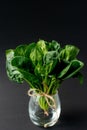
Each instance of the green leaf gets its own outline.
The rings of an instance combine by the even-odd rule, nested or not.
[[[44,89],[43,82],[44,81],[49,88],[49,93],[51,94],[55,92],[58,87],[61,82],[62,81],[68,78],[70,78],[76,76],[79,80],[81,84],[83,81],[83,77],[77,73],[81,71],[80,70],[84,65],[84,63],[78,60],[77,57],[79,50],[76,46],[70,45],[65,45],[65,47],[64,48],[60,47],[60,44],[54,40],[50,42],[44,41],[45,40],[40,40],[36,43],[34,43],[34,42],[27,45],[20,45],[15,48],[17,49],[10,49],[6,51],[6,68],[7,74],[9,78],[10,79],[19,83],[23,83],[24,79],[25,80],[30,84],[30,86],[34,88],[34,87],[42,89],[43,91],[47,89]],[[58,86],[57,85],[58,83]]]
[[[25,54],[25,57],[30,58],[30,54],[35,47],[36,47],[36,43],[32,42],[34,43],[32,43],[28,45],[27,46]]]
[[[25,56],[25,52],[26,52],[27,45],[19,45],[19,47],[18,45],[14,51],[14,56]]]
[[[69,65],[60,72],[60,74],[58,74],[58,78],[62,78],[64,80],[70,78],[76,74],[76,73],[80,71],[80,70],[84,65],[84,63],[78,60],[72,60]]]
[[[51,41],[53,42],[46,42],[45,40],[46,47],[48,51],[59,51],[60,49],[60,44],[54,40]]]
[[[43,58],[43,65],[45,69],[46,75],[47,75],[52,72],[52,71],[55,67],[58,61],[58,52],[56,51],[48,51],[44,57]]]
[[[14,52],[11,48],[10,50],[7,50],[6,53],[6,71],[9,78],[11,80],[15,81],[19,83],[23,83],[23,75],[15,68],[17,67],[12,66],[11,62],[14,56]]]
[[[77,54],[78,56],[79,51],[80,50],[76,47],[72,45],[66,45],[60,52],[60,60],[69,61],[76,59]]]
[[[58,78],[63,78],[63,76],[67,73],[70,68],[71,64],[69,64],[62,70],[61,71],[58,75]]]
[[[37,48],[44,56],[47,52],[47,49],[46,44],[44,40],[39,40],[37,43]]]
[[[23,45],[21,45],[17,46],[15,50],[14,51],[14,56],[23,56],[29,58],[30,54],[32,50],[36,45],[36,43],[32,42],[34,43],[29,44],[25,45],[27,44]]]
[[[84,78],[81,72],[77,72],[73,77],[74,78],[78,78],[78,79],[81,85],[82,83],[83,85]]]
[[[16,56],[12,59],[11,63],[13,67],[14,66],[22,69],[27,71],[31,71],[31,64],[29,58],[27,58],[23,56]]]
[[[41,65],[43,60],[43,55],[41,51],[37,48],[37,47],[36,45],[32,50],[30,54],[30,59],[32,63],[33,66],[35,67],[38,63],[38,61]]]
[[[34,42],[27,45],[20,45],[16,47],[17,48],[13,50],[13,49],[6,50],[6,69],[8,77],[13,81],[15,81],[19,83],[23,83],[23,81],[26,81],[29,85],[29,87],[34,89],[38,93],[40,92],[44,94],[45,93],[49,95],[52,95],[56,93],[57,89],[59,89],[61,84],[64,80],[72,77],[73,78],[78,78],[81,84],[83,83],[83,76],[80,72],[81,68],[85,65],[84,64],[83,62],[78,60],[77,57],[79,50],[76,46],[70,45],[65,45],[64,48],[60,47],[60,44],[54,40],[50,42],[44,41],[45,40],[40,40],[36,43],[34,43]],[[52,101],[43,95],[42,96],[38,102],[41,108],[46,112],[47,112],[49,108],[48,101],[51,105],[53,104]]]
[[[19,68],[17,68],[19,72],[23,75],[23,79],[30,85],[31,88],[41,89],[39,90],[43,89],[41,87],[41,81],[33,74]]]
[[[81,85],[82,83],[83,85],[84,78],[82,74],[80,72],[77,77]]]

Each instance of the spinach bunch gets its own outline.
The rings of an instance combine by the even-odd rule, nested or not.
[[[29,44],[21,45],[18,46],[14,49],[12,49],[6,50],[6,69],[8,77],[13,81],[15,81],[19,83],[23,83],[23,81],[25,81],[29,84],[30,88],[42,91],[43,92],[51,95],[56,93],[56,90],[59,89],[60,86],[63,81],[69,78],[78,78],[81,84],[83,81],[83,77],[80,71],[80,70],[84,65],[84,63],[76,58],[80,50],[76,46],[72,45],[66,45],[63,47],[61,47],[59,43],[53,40],[54,41],[48,42],[43,40],[39,40],[36,44],[35,42]],[[42,107],[42,109],[45,109],[45,107]],[[45,101],[44,99],[43,101]],[[41,106],[41,103],[40,104]]]

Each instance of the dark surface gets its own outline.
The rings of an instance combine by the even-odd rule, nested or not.
[[[59,91],[60,98],[62,107],[62,110],[59,122],[54,126],[46,129],[57,130],[87,130],[87,65],[86,67],[87,61],[87,34],[86,3],[84,3],[80,1],[61,1],[57,2],[57,0],[51,1],[36,1],[30,0],[30,2],[28,1],[23,2],[23,1],[19,2],[15,1],[4,1],[0,3],[0,130],[30,130],[40,130],[45,128],[38,127],[32,124],[30,121],[28,114],[28,107],[29,97],[27,96],[27,92],[29,88],[29,86],[25,83],[21,85],[10,81],[9,80],[6,74],[5,63],[5,50],[11,48],[15,48],[17,45],[31,42],[36,41],[40,38],[46,40],[50,41],[52,40],[56,40],[62,44],[62,45],[67,44],[73,44],[79,47],[80,48],[80,52],[78,58],[85,62],[85,67],[81,70],[84,75],[84,84],[81,86],[77,80],[70,79],[64,82],[61,87]]]

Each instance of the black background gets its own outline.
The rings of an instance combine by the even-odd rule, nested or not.
[[[79,80],[71,79],[63,82],[59,91],[60,98],[62,107],[62,110],[59,122],[54,126],[49,129],[54,130],[58,130],[56,129],[63,130],[86,130],[87,128],[87,70],[86,66],[87,62],[87,34],[87,22],[86,3],[83,1],[72,1],[68,0],[62,1],[63,0],[46,1],[48,0],[40,1],[36,0],[36,1],[32,0],[22,1],[6,1],[0,2],[0,130],[30,130],[28,129],[38,130],[45,129],[36,126],[31,123],[28,114],[28,106],[29,98],[27,94],[27,92],[29,88],[29,86],[25,83],[21,85],[10,81],[9,80],[6,74],[5,63],[5,50],[12,48],[14,49],[17,45],[28,43],[35,41],[36,43],[39,39],[43,39],[48,41],[55,40],[59,42],[63,46],[66,44],[72,44],[77,46],[80,48],[80,52],[78,58],[84,62],[85,64],[84,69],[83,67],[82,72],[84,76],[84,84],[81,86],[78,81]]]

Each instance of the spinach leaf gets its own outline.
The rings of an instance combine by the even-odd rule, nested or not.
[[[15,66],[12,66],[11,62],[14,56],[14,52],[11,48],[10,50],[7,50],[6,53],[6,68],[7,74],[10,80],[11,80],[15,81],[19,83],[23,83],[23,75],[17,70]]]
[[[29,44],[21,45],[18,46],[14,49],[10,49],[6,51],[6,69],[9,79],[15,81],[19,83],[23,83],[23,81],[26,81],[29,85],[31,89],[32,87],[35,92],[35,90],[38,92],[43,92],[49,95],[52,95],[56,93],[56,90],[60,88],[62,82],[67,79],[70,78],[78,78],[81,84],[83,83],[83,76],[80,71],[84,64],[83,62],[77,59],[77,56],[79,52],[79,50],[76,46],[70,45],[66,45],[62,48],[59,43],[54,40],[53,40],[50,42],[45,41],[43,40],[39,40],[39,41],[35,43],[35,42]],[[49,106],[44,96],[42,96],[39,101],[39,104],[41,108],[45,111],[49,110]]]
[[[14,51],[14,56],[25,56],[25,52],[26,52],[27,45],[20,45],[17,47],[16,48]]]
[[[55,67],[58,61],[58,52],[56,51],[48,51],[44,57],[43,58],[43,65],[45,69],[46,75],[47,75],[52,72],[52,71]]]
[[[45,41],[46,46],[48,51],[59,51],[60,49],[60,45],[57,41],[53,40],[50,42]]]
[[[76,59],[77,54],[78,56],[79,50],[76,46],[70,45],[66,45],[65,47],[61,49],[60,54],[60,60],[63,60],[68,62],[72,60]]]
[[[62,70],[58,75],[58,78],[62,78],[64,80],[70,78],[78,72],[79,72],[80,69],[84,66],[83,62],[82,62],[78,60],[72,60],[69,65]]]
[[[14,56],[14,57],[11,62],[12,66],[14,66],[27,71],[30,72],[32,72],[33,74],[32,65],[30,59],[26,57],[22,56]]]
[[[38,77],[37,77],[33,74],[24,70],[23,70],[19,68],[17,68],[19,72],[23,75],[23,79],[29,84],[31,88],[39,89],[42,90],[43,88],[42,89],[42,84]]]
[[[29,56],[33,66],[35,67],[38,63],[41,65],[43,60],[43,54],[41,50],[39,48],[38,50],[37,44],[32,50],[30,54],[30,56]]]
[[[23,80],[27,81],[32,88],[37,88],[38,86],[38,89],[41,85],[41,84],[39,80],[40,79],[36,77],[32,72],[30,63],[28,58],[21,56],[17,56],[13,58],[11,62],[12,66],[16,68],[16,70],[20,72],[21,73],[23,77],[22,76]]]
[[[60,84],[60,82],[64,80],[73,77],[77,77],[82,83],[82,78],[81,74],[79,74],[80,69],[84,66],[84,63],[76,58],[79,52],[79,50],[76,46],[70,45],[66,45],[62,48],[59,43],[54,40],[50,41],[52,42],[43,41],[45,40],[40,40],[36,43],[34,42],[29,44],[21,45],[17,46],[16,49],[10,49],[6,51],[6,67],[8,78],[19,83],[23,83],[24,80],[26,80],[32,87],[37,87],[43,90],[44,92],[45,88],[44,90],[43,80],[48,87],[49,89],[50,94],[52,91],[52,90],[55,91],[56,87],[51,88],[53,87],[55,83],[57,87],[57,83]],[[36,86],[35,85],[36,83]]]

